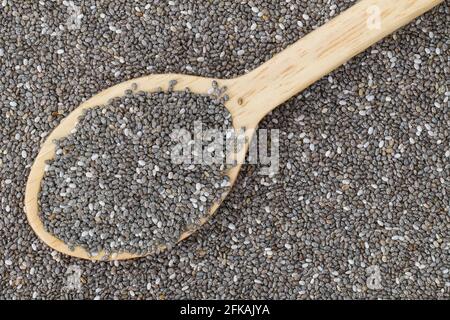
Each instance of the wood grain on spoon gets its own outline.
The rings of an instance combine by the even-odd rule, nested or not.
[[[249,141],[260,120],[273,109],[346,62],[375,43],[442,2],[444,0],[362,0],[329,22],[304,37],[259,67],[247,74],[233,79],[217,80],[220,85],[227,85],[230,99],[225,105],[232,115],[234,128],[239,129],[245,127]],[[124,95],[125,90],[130,89],[132,83],[136,83],[141,91],[154,92],[159,87],[166,89],[170,80],[177,80],[176,89],[182,90],[187,86],[196,94],[206,94],[214,79],[178,74],[163,74],[146,76],[121,83],[105,90],[86,101],[66,117],[47,138],[34,162],[27,182],[25,196],[25,210],[29,224],[41,240],[55,250],[79,258],[94,260],[106,259],[117,260],[136,258],[141,255],[126,253],[117,253],[107,257],[103,251],[92,257],[80,246],[71,251],[66,244],[46,231],[39,215],[39,194],[46,161],[54,158],[55,148],[53,141],[66,137],[76,126],[78,119],[85,109],[107,104],[108,100]],[[235,182],[248,146],[236,155],[239,164],[228,172],[231,184]],[[208,217],[212,216],[220,205],[216,203],[210,210]],[[180,236],[181,241],[192,233],[187,231]],[[202,224],[209,219],[204,218]]]

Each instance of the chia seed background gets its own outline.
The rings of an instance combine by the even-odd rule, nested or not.
[[[450,181],[449,40],[449,5],[448,1],[354,59],[276,110],[262,122],[261,128],[282,130],[280,173],[272,179],[258,174],[258,165],[244,167],[236,186],[213,220],[198,233],[169,252],[156,256],[126,262],[94,263],[71,258],[52,251],[38,240],[27,223],[23,208],[24,189],[29,169],[46,135],[67,115],[85,99],[114,84],[150,73],[177,72],[219,77],[231,77],[251,70],[334,15],[351,6],[356,1],[252,1],[86,1],[80,2],[46,1],[32,2],[3,0],[0,6],[0,171],[1,204],[0,225],[0,298],[120,298],[124,299],[217,298],[276,298],[283,299],[334,298],[450,298],[450,207]]]

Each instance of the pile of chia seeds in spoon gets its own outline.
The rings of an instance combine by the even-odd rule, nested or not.
[[[212,204],[220,199],[223,193],[228,191],[230,183],[225,173],[226,163],[225,152],[218,154],[215,164],[204,159],[195,162],[194,156],[205,153],[211,139],[205,139],[205,130],[216,129],[221,133],[231,128],[231,115],[219,100],[208,96],[198,95],[185,91],[148,93],[142,92],[134,93],[129,90],[125,96],[113,99],[108,105],[88,109],[81,118],[73,133],[57,142],[55,160],[48,161],[40,195],[40,215],[46,229],[71,247],[81,246],[94,256],[103,249],[108,253],[127,252],[141,254],[157,251],[162,245],[170,247],[178,240],[182,232],[194,229],[207,214]],[[195,126],[201,125],[201,133]]]

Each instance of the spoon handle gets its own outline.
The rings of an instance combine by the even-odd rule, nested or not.
[[[442,2],[444,0],[362,0],[329,22],[304,37],[253,71],[237,79],[239,90],[242,94],[236,97],[248,117],[258,121],[273,109],[296,94],[300,92],[350,59],[380,40]]]

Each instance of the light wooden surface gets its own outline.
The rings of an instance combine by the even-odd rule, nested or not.
[[[444,0],[362,0],[326,24],[301,39],[250,73],[237,78],[224,80],[216,79],[221,86],[226,85],[230,99],[225,105],[233,117],[233,126],[237,129],[244,127],[248,130],[246,134],[250,139],[260,120],[270,111],[384,37],[396,30],[443,1]],[[29,224],[41,240],[52,248],[62,253],[80,258],[94,260],[106,259],[117,260],[135,258],[139,256],[127,253],[118,253],[106,258],[103,252],[91,257],[84,249],[77,247],[73,252],[62,241],[45,231],[43,224],[39,217],[39,204],[38,197],[46,160],[53,159],[55,152],[54,140],[68,136],[77,123],[79,117],[86,108],[106,104],[109,99],[120,96],[136,82],[138,90],[153,92],[159,87],[166,89],[170,80],[178,80],[175,90],[182,90],[188,86],[195,93],[206,94],[213,79],[177,74],[165,74],[163,75],[152,75],[124,82],[103,91],[93,97],[81,105],[62,121],[47,138],[34,162],[26,185],[25,202],[25,209]],[[241,165],[240,164],[228,172],[232,184],[236,181]],[[247,147],[235,156],[239,163],[244,159]],[[379,12],[379,28],[372,24]],[[214,205],[210,210],[211,217],[219,205]],[[185,232],[179,240],[185,239],[191,233]],[[209,219],[204,219],[203,224]]]

